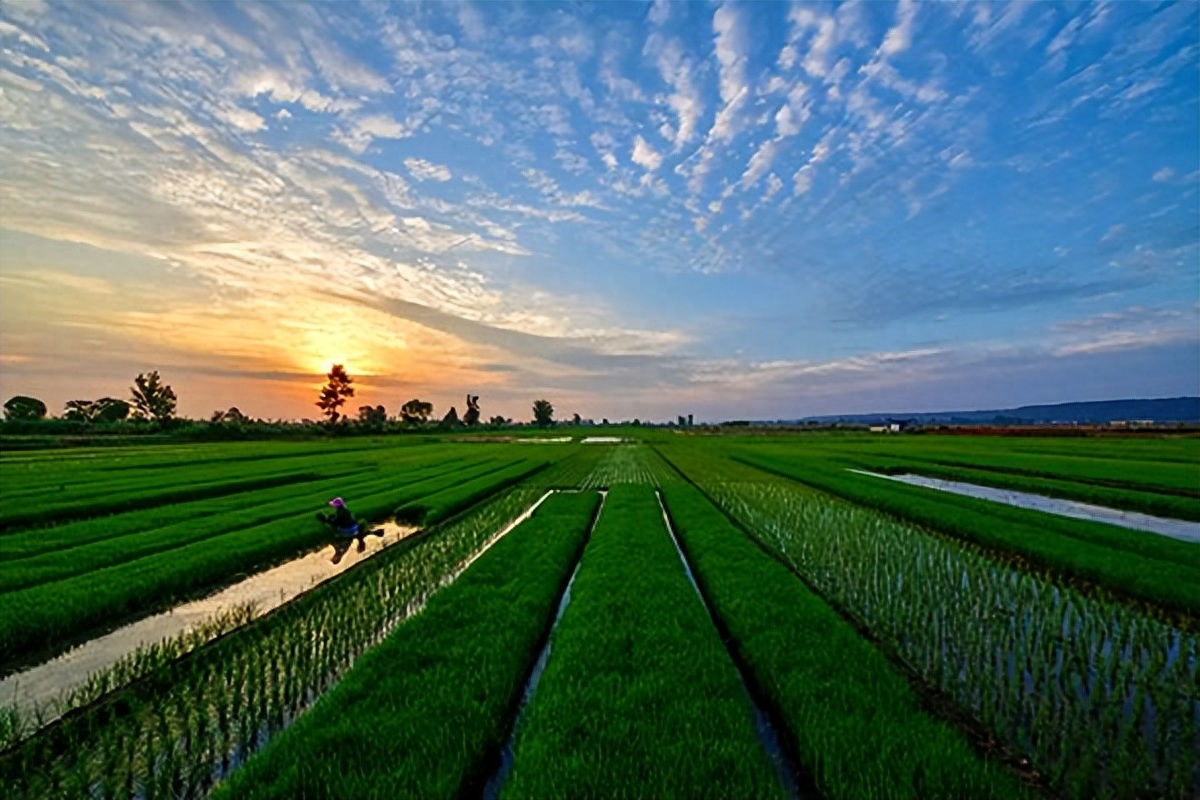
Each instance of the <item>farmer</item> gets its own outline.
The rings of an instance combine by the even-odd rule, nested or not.
[[[347,537],[354,537],[359,535],[363,527],[353,516],[341,497],[335,497],[327,503],[335,510],[331,514],[317,513],[316,517],[320,521],[331,526],[340,534]]]

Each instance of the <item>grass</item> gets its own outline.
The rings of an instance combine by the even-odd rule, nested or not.
[[[785,722],[788,742],[822,796],[830,800],[1000,798],[1017,798],[1034,795],[998,762],[980,757],[957,729],[923,711],[922,701],[899,670],[781,564],[756,547],[691,485],[675,481],[662,490],[670,515],[707,598],[733,638],[735,646]]]
[[[335,797],[458,797],[479,781],[486,754],[499,748],[509,710],[514,706],[573,562],[577,559],[599,498],[595,493],[553,496],[528,520],[494,546],[451,586],[433,598],[422,612],[359,661],[346,679],[214,793],[216,798]]]
[[[664,526],[652,487],[619,485],[611,490],[602,516],[580,564],[569,603],[553,634],[546,668],[515,735],[513,770],[501,791],[502,798],[613,797],[783,797],[785,792],[756,736],[753,713],[732,662],[688,580]]]

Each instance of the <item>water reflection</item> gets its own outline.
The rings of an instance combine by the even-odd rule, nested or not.
[[[388,521],[361,537],[348,537],[286,563],[251,576],[202,599],[180,605],[168,611],[139,621],[87,642],[52,660],[0,680],[0,707],[16,707],[26,713],[42,712],[47,722],[57,716],[56,701],[62,695],[83,685],[90,675],[110,668],[121,659],[142,648],[180,636],[231,609],[253,604],[260,615],[289,601],[416,532],[416,527]]]
[[[938,490],[1068,517],[1106,523],[1137,530],[1145,531],[1188,542],[1200,542],[1200,523],[1153,516],[1075,501],[1056,498],[1030,493],[933,478],[912,474],[883,474],[851,469],[851,472]]]

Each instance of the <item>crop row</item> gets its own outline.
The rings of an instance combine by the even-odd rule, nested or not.
[[[958,729],[926,713],[904,674],[786,568],[753,544],[690,484],[674,480],[662,489],[669,513],[705,595],[731,637],[734,646],[784,723],[786,742],[819,794],[829,800],[1001,798],[1006,800],[1031,794],[1000,763],[978,756]]]
[[[417,463],[433,463],[437,457],[431,453],[418,460],[399,450],[370,459],[360,452],[335,453],[320,458],[309,456],[284,460],[241,463],[226,463],[196,467],[185,465],[162,471],[104,476],[84,482],[63,483],[32,494],[5,488],[11,505],[0,511],[0,531],[123,512],[248,491],[258,487],[367,470],[388,462],[406,466]]]
[[[603,454],[595,467],[581,485],[585,488],[604,488],[624,484],[658,485],[667,472],[660,459],[647,446],[639,444],[620,444],[618,445],[593,448]]]
[[[853,617],[935,689],[949,697],[1014,750],[1028,757],[1056,790],[1070,797],[1140,796],[1189,797],[1195,792],[1200,748],[1200,644],[1196,637],[1124,605],[1078,592],[995,562],[974,548],[935,537],[866,508],[850,505],[731,464],[714,472],[709,464],[685,458],[676,463],[717,503],[831,603]]]
[[[568,457],[561,471],[557,465],[504,492],[426,534],[407,539],[249,625],[198,650],[178,662],[39,733],[8,754],[0,755],[0,783],[13,798],[67,797],[203,797],[214,780],[229,773],[339,679],[357,657],[425,604],[441,587],[452,582],[467,562],[493,539],[498,531],[573,468]]]
[[[906,485],[793,460],[747,453],[739,459],[859,504],[865,505],[987,548],[1002,557],[1017,556],[1066,576],[1081,579],[1127,597],[1195,616],[1200,616],[1200,545],[1098,523],[1072,519]]]
[[[730,658],[689,582],[666,530],[654,492],[650,487],[618,486],[611,489],[573,585],[570,602],[552,636],[550,657],[516,734],[512,770],[500,797],[783,797],[783,788],[756,734],[753,711]]]
[[[184,546],[190,543],[267,523],[289,519],[299,528],[311,527],[312,509],[320,507],[324,499],[351,486],[359,493],[370,494],[396,486],[396,477],[380,477],[377,472],[371,479],[363,475],[350,484],[345,477],[257,493],[242,497],[236,508],[133,533],[106,537],[97,541],[76,544],[70,536],[73,531],[56,528],[41,532],[48,538],[64,541],[64,545],[22,558],[0,560],[0,593],[71,577]],[[444,485],[510,465],[485,463],[451,472],[416,473],[405,483],[400,496],[419,496],[420,492],[441,491]],[[106,518],[63,528],[81,527],[102,528]]]
[[[326,540],[329,535],[308,511],[257,525],[252,525],[130,561],[5,594],[0,612],[0,647],[10,660],[34,650],[60,646],[62,642],[122,617],[160,607],[216,585]],[[369,479],[345,484],[345,492],[354,499],[354,512],[370,519],[388,515],[397,503],[411,498],[399,479],[371,475]],[[494,487],[502,487],[512,478],[511,474],[492,473]],[[195,521],[194,528],[207,531],[209,520]],[[526,473],[538,466],[537,462],[521,462]],[[452,474],[439,479],[443,485],[455,481]]]
[[[359,660],[343,681],[292,726],[240,769],[215,794],[216,798],[369,797],[458,797],[479,784],[488,755],[498,751],[507,718],[519,698],[523,678],[531,668],[538,641],[548,627],[571,566],[578,558],[599,497],[593,494],[555,494],[451,585],[431,599],[423,611]]]
[[[50,553],[61,553],[97,542],[115,539],[197,521],[206,517],[216,524],[216,516],[248,511],[251,507],[286,499],[293,499],[307,509],[317,497],[340,493],[350,472],[331,471],[312,481],[259,490],[251,494],[237,494],[99,517],[42,528],[15,532],[0,537],[0,570],[5,564]],[[479,468],[492,462],[481,455],[473,459],[414,465],[403,472],[404,479],[427,480],[451,473]],[[372,473],[354,469],[357,478],[361,480]]]

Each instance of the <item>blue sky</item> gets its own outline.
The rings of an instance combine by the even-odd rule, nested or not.
[[[136,372],[159,368],[194,417],[234,404],[259,417],[310,417],[320,373],[336,360],[360,377],[361,400],[394,408],[416,395],[442,411],[469,391],[481,395],[484,413],[526,418],[533,398],[549,398],[561,414],[617,418],[786,418],[839,412],[933,410],[1200,392],[1200,130],[1200,6],[1194,3],[792,3],[68,4],[12,2],[0,9],[0,393],[35,394],[57,411],[67,399],[124,393]]]

